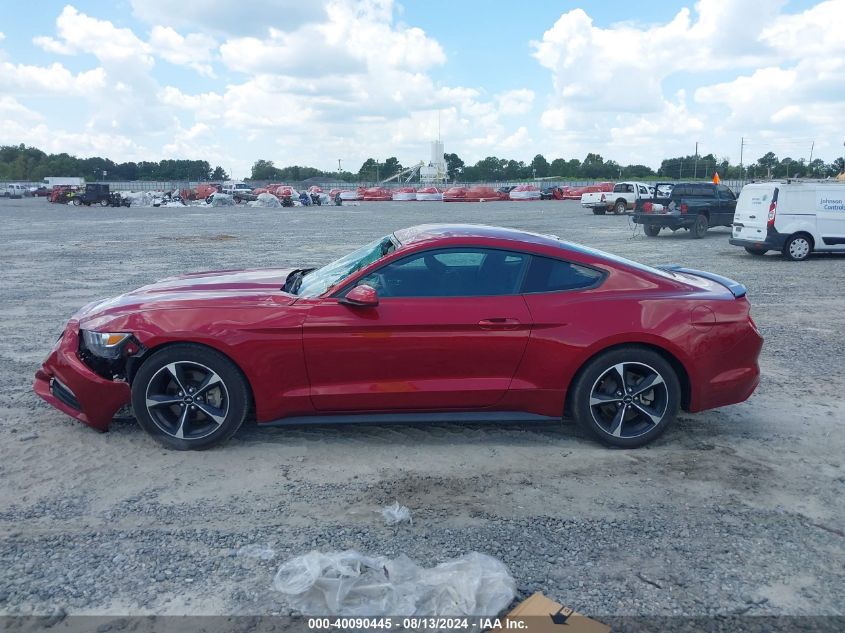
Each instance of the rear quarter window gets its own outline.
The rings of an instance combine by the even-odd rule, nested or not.
[[[522,288],[522,293],[540,293],[582,289],[592,287],[600,283],[604,275],[600,271],[584,266],[561,260],[533,255]]]

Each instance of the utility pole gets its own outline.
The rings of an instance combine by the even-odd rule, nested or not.
[[[740,159],[740,174],[742,177],[743,173],[743,161],[744,141],[744,137],[741,137]]]
[[[700,142],[696,141],[695,146],[695,153],[694,174],[694,179],[697,179],[697,165],[699,156],[698,153],[698,147],[699,143]]]

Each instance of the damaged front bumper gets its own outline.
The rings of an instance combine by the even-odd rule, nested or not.
[[[71,321],[42,365],[36,373],[33,387],[36,394],[50,404],[66,414],[100,431],[107,431],[111,421],[119,409],[130,402],[131,394],[129,384],[122,380],[109,379],[97,374],[80,358],[79,325],[77,321]]]

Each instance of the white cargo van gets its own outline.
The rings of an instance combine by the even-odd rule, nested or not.
[[[737,203],[732,230],[731,244],[742,246],[752,255],[763,255],[770,250],[780,251],[786,258],[795,261],[805,260],[813,252],[845,252],[845,183],[827,182],[771,182],[747,184],[742,190]]]

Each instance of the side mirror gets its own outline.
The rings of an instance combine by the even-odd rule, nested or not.
[[[376,307],[379,303],[378,292],[371,286],[366,284],[362,284],[353,288],[343,297],[339,299],[339,303],[355,307]]]

